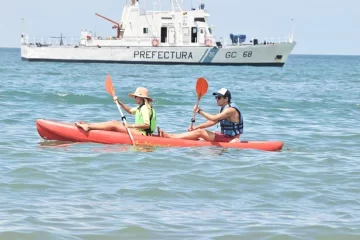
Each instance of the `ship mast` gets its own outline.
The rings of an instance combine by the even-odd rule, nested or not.
[[[183,11],[180,4],[179,4],[178,0],[170,0],[173,12],[174,10],[175,12],[175,4],[176,4],[178,8],[182,13]]]

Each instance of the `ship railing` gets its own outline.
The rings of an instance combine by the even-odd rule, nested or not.
[[[283,37],[272,37],[254,38],[248,39],[247,41],[240,43],[232,43],[231,39],[227,38],[226,39],[225,41],[223,40],[224,45],[231,46],[235,46],[240,45],[238,46],[245,45],[268,45],[273,44],[271,45],[287,43],[292,43],[294,40],[293,36],[291,35]]]
[[[79,45],[79,37],[65,36],[50,36],[46,37],[42,36],[25,36],[23,39],[23,44],[30,46],[49,46],[47,47],[56,46],[67,46],[72,47],[76,45]]]
[[[25,36],[22,41],[22,45],[23,44],[30,46],[44,46],[42,47],[50,46],[48,47],[55,46],[72,46],[80,45],[80,40],[82,40],[78,37],[70,37],[66,36],[58,37],[31,36]],[[128,37],[124,38],[124,42],[147,42],[151,43],[154,38],[158,39],[159,43],[160,41],[160,37],[152,36],[136,36],[132,37]],[[122,40],[112,36],[100,37],[102,36],[92,36],[90,43],[101,42],[112,42],[112,40]]]
[[[104,45],[106,46],[108,43],[110,47],[113,43],[118,44],[120,44],[118,41],[118,40],[122,40],[121,41],[121,45],[131,44],[132,45],[137,45],[141,46],[144,44],[151,44],[153,39],[157,39],[160,43],[160,39],[159,37],[147,36],[137,36],[131,37],[133,36],[127,36],[126,38],[106,37],[105,38],[99,37],[95,37],[92,42],[90,42],[91,45],[95,44]],[[116,42],[114,41],[115,39],[116,41]]]
[[[144,15],[159,14],[167,14],[172,12],[170,11],[154,10],[143,10],[139,12],[141,13],[139,14]]]
[[[264,42],[271,43],[275,43],[273,44],[280,43],[291,43],[295,40],[294,39],[292,35],[287,35],[289,36],[281,37],[264,37]]]

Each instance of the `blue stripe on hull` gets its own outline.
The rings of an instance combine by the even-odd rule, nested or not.
[[[245,63],[230,63],[220,62],[216,63],[212,62],[166,62],[144,61],[120,61],[98,60],[83,60],[61,59],[54,59],[32,58],[30,59],[22,57],[22,60],[32,62],[66,62],[87,63],[107,63],[128,64],[144,64],[165,65],[202,65],[223,66],[260,66],[279,67],[283,67],[284,63],[283,62],[253,63],[249,62]]]
[[[219,50],[218,48],[212,48],[206,56],[202,62],[205,63],[211,63],[215,56]]]
[[[200,62],[202,62],[204,58],[207,54],[209,50],[208,48],[203,55],[200,60]]]

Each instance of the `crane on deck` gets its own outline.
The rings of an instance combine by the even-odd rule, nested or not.
[[[120,32],[122,25],[120,25],[120,23],[110,19],[97,13],[94,14],[114,24],[112,27],[114,30],[116,27],[117,31],[117,38],[120,38]]]

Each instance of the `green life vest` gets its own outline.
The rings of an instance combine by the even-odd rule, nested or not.
[[[151,111],[150,116],[150,128],[148,129],[139,129],[137,130],[144,133],[148,136],[151,136],[154,131],[155,131],[156,127],[156,113],[154,109],[152,108],[150,108],[149,111]],[[144,124],[143,117],[140,110],[142,107],[146,107],[144,103],[137,108],[135,115],[135,124]]]

